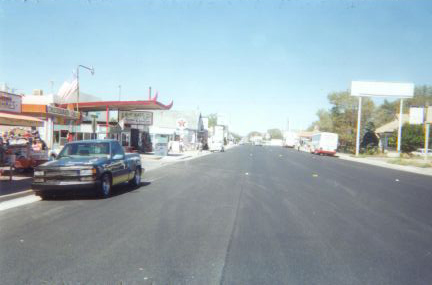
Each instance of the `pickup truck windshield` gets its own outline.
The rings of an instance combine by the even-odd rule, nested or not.
[[[61,152],[58,157],[59,159],[65,157],[85,157],[89,156],[96,157],[105,157],[110,155],[110,148],[109,143],[72,143],[74,144],[69,144],[65,146]]]

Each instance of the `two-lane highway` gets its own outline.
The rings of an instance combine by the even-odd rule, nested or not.
[[[106,200],[92,199],[63,199],[38,202],[0,212],[0,284],[140,284],[429,284],[432,279],[432,178],[326,157],[317,156],[278,147],[265,147],[247,145],[193,160],[176,163],[145,174],[145,184],[138,189],[130,189]]]

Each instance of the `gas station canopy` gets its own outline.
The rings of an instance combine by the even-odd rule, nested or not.
[[[88,102],[82,102],[78,103],[78,107],[79,111],[84,111],[82,112],[91,111],[105,111],[108,107],[110,111],[111,110],[127,111],[138,110],[168,110],[172,107],[173,103],[172,101],[169,105],[165,105],[155,100],[150,100],[146,101],[110,101]],[[62,107],[65,108],[73,106],[74,110],[77,106],[77,103],[70,104],[63,104]]]

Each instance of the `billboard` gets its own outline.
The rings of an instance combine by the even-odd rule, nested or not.
[[[202,117],[203,127],[205,130],[208,130],[208,125],[209,121],[208,117]]]
[[[139,125],[152,125],[153,123],[153,114],[152,112],[140,111],[119,111],[118,115],[120,122],[121,120],[124,124]]]
[[[17,113],[21,113],[21,111],[22,97],[18,95],[12,94],[5,92],[1,92],[0,90],[0,111],[3,111]]]
[[[432,106],[428,106],[430,107],[427,107],[426,116],[426,123],[432,124]]]
[[[383,82],[361,81],[352,81],[351,86],[351,96],[374,97],[387,97],[408,98],[412,98],[414,94],[414,83],[403,83]]]
[[[410,107],[409,114],[409,123],[412,124],[423,124],[424,120],[424,108],[422,107]]]

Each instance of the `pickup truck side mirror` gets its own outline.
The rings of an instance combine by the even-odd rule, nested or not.
[[[124,155],[120,154],[116,154],[111,158],[114,160],[120,160],[124,158]]]

